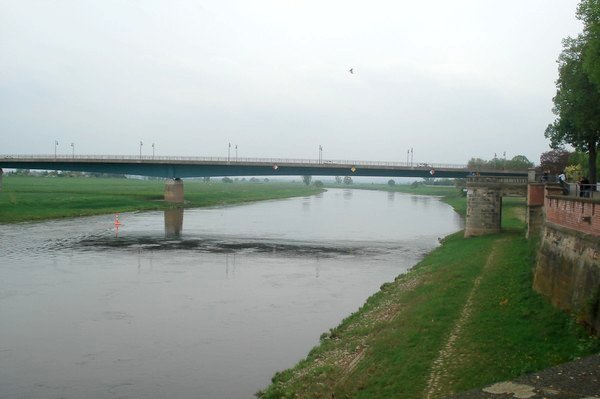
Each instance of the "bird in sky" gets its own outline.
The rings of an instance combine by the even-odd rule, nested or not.
[[[354,72],[353,73],[353,68],[350,68],[349,71],[352,75]]]

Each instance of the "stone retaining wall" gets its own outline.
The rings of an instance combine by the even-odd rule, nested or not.
[[[592,332],[600,334],[600,202],[574,197],[548,195],[545,199],[544,207],[545,219],[542,230],[540,246],[534,274],[534,289],[549,299],[553,305],[575,315],[577,320],[587,325]]]

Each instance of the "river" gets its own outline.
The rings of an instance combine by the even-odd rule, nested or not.
[[[316,196],[259,202],[245,205],[164,212],[140,212],[119,215],[120,227],[115,229],[113,215],[0,226],[0,398],[175,398],[245,399],[266,386],[274,372],[293,366],[317,344],[320,336],[360,307],[383,284],[407,270],[439,243],[437,238],[462,228],[460,217],[436,198],[375,191],[332,189]]]

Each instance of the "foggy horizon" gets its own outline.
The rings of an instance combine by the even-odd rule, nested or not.
[[[414,149],[414,162],[465,164],[469,158],[511,157],[522,154],[538,165],[540,153],[550,149],[543,130],[555,118],[551,111],[562,38],[578,34],[581,28],[575,17],[576,1],[508,1],[497,7],[472,0],[447,3],[376,2],[367,6],[358,2],[264,1],[248,3],[180,0],[167,4],[160,1],[136,2],[61,1],[57,2],[7,1],[0,3],[0,50],[5,55],[0,61],[0,152],[7,154],[53,154],[56,139],[59,154],[71,154],[73,142],[76,154],[138,155],[141,140],[143,155],[151,155],[154,142],[156,156],[227,156],[228,144],[237,145],[239,157],[317,159],[319,145],[323,146],[323,159],[406,161],[407,150]]]

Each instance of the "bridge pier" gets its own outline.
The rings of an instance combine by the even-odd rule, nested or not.
[[[502,197],[500,189],[493,187],[475,187],[468,189],[467,200],[467,210],[465,232],[465,237],[478,236],[486,234],[499,233],[501,226],[502,204]]]
[[[183,181],[179,178],[174,179],[170,179],[165,182],[164,201],[177,204],[184,204],[184,194]]]
[[[467,178],[467,210],[465,232],[465,237],[478,236],[488,234],[498,233],[501,229],[502,209],[502,198],[505,196],[526,197],[527,193],[527,185],[528,179],[525,177],[480,176]]]

